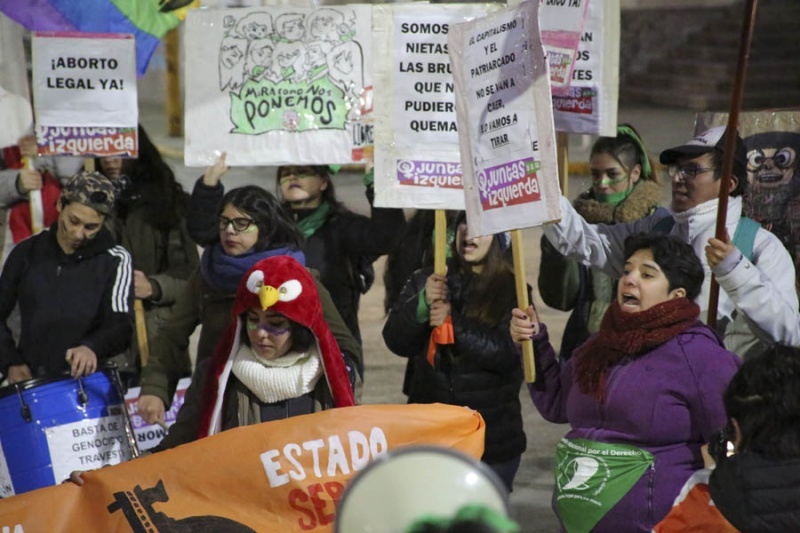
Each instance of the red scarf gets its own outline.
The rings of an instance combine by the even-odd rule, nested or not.
[[[627,357],[637,357],[664,343],[694,325],[698,320],[699,306],[686,298],[675,298],[654,306],[644,311],[633,313],[622,311],[617,301],[612,302],[604,316],[598,333],[576,349],[575,380],[580,391],[596,398],[601,403],[605,401],[607,376],[610,368]]]

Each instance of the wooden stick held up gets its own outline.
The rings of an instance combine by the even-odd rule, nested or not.
[[[757,5],[757,0],[747,0],[745,10],[740,39],[736,75],[733,86],[731,104],[725,136],[724,150],[717,219],[716,224],[716,238],[723,241],[727,239],[726,223],[728,199],[736,145],[736,137],[740,110],[742,105],[746,72],[753,32]],[[719,284],[712,274],[709,296],[707,323],[710,327],[715,328],[716,324],[719,294]],[[746,176],[737,176],[739,180],[746,179]]]

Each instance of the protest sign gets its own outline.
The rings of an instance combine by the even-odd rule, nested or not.
[[[578,133],[616,137],[619,84],[620,14],[619,0],[583,0],[589,4],[569,88],[566,92],[553,95],[555,129],[561,132]]]
[[[22,136],[32,133],[33,116],[29,98],[28,80],[23,43],[23,35],[22,28],[11,20],[0,13],[0,81],[0,115],[3,119],[3,126],[0,130],[0,148],[15,145]]]
[[[157,424],[147,424],[138,413],[138,401],[141,390],[141,387],[131,387],[125,395],[125,402],[139,451],[146,451],[160,443],[167,432]],[[191,382],[191,378],[184,378],[179,381],[169,409],[165,412],[164,421],[167,427],[171,426],[177,418],[177,414],[184,402],[185,393]]]
[[[470,235],[486,235],[543,224],[560,218],[560,192],[558,183],[551,94],[544,52],[539,33],[536,1],[529,1],[477,19],[453,25],[448,38],[455,82],[460,144],[464,174],[466,208]]]
[[[481,16],[500,7],[488,4],[444,4],[380,5],[374,7],[374,40],[378,61],[375,67],[375,120],[378,125],[375,132],[375,206],[408,207],[434,209],[464,209],[462,174],[458,143],[453,80],[448,52],[447,35],[452,24]]]
[[[133,35],[34,32],[32,43],[34,107],[36,119],[36,132],[40,155],[66,155],[101,156],[122,155],[134,156],[138,153],[136,129],[138,122],[135,46]]]
[[[190,11],[186,24],[186,100],[185,165],[204,166],[213,164],[221,152],[226,152],[229,165],[348,163],[360,159],[371,135],[368,119],[372,83],[371,8],[365,4],[314,8],[294,7],[263,7],[243,9]]]
[[[350,479],[372,461],[399,447],[422,444],[452,448],[477,459],[482,455],[486,424],[478,413],[464,407],[439,404],[419,405],[376,405],[342,408],[234,429],[173,449],[83,474],[85,485],[80,487],[70,483],[40,489],[0,501],[0,531],[46,531],[52,533],[86,530],[88,524],[95,531],[209,531],[283,533],[332,530],[337,503]],[[59,512],[41,512],[55,508]]]
[[[541,39],[547,54],[550,74],[551,90],[553,95],[567,95],[572,78],[575,65],[576,53],[581,39],[587,7],[591,0],[541,0],[538,11]]]

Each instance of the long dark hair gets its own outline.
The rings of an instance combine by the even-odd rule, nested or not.
[[[470,288],[469,303],[463,310],[465,316],[472,318],[490,327],[495,327],[507,314],[509,310],[506,299],[502,295],[515,294],[515,282],[513,268],[508,259],[507,248],[502,244],[501,235],[493,235],[491,244],[483,261],[483,270],[478,274],[473,272],[472,265],[464,261],[457,251],[457,236],[452,243],[452,256],[450,268],[458,272],[466,279],[470,280]],[[465,215],[462,211],[455,219],[456,232],[459,224],[465,220]]]
[[[188,211],[189,197],[175,177],[173,170],[164,160],[142,126],[138,125],[139,152],[137,159],[127,159],[123,161],[123,172],[129,181],[129,185],[118,197],[116,205],[116,214],[121,220],[127,218],[128,212],[135,206],[141,206],[145,211],[146,219],[155,227],[163,231],[167,231],[180,225],[181,220],[185,219]],[[96,159],[96,168],[102,171],[101,160]]]
[[[230,204],[255,220],[259,233],[258,239],[254,247],[254,251],[262,251],[277,248],[286,247],[298,249],[302,247],[304,239],[299,229],[295,223],[286,213],[273,195],[261,187],[253,185],[249,185],[230,190],[223,197],[218,208],[218,217],[222,214],[225,207]]]

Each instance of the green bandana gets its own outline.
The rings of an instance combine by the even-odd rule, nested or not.
[[[605,194],[601,193],[594,193],[594,197],[598,202],[605,203],[613,205],[617,205],[627,198],[632,191],[635,186],[635,184],[626,190],[612,193]]]
[[[558,443],[556,451],[556,479],[555,498],[558,514],[568,533],[588,533],[605,515],[633,486],[641,477],[648,468],[652,468],[654,460],[650,453],[635,446],[605,443],[583,439],[572,440],[564,438]]]
[[[305,238],[307,238],[314,234],[326,221],[331,205],[324,201],[319,207],[307,216],[298,221],[298,225]]]

